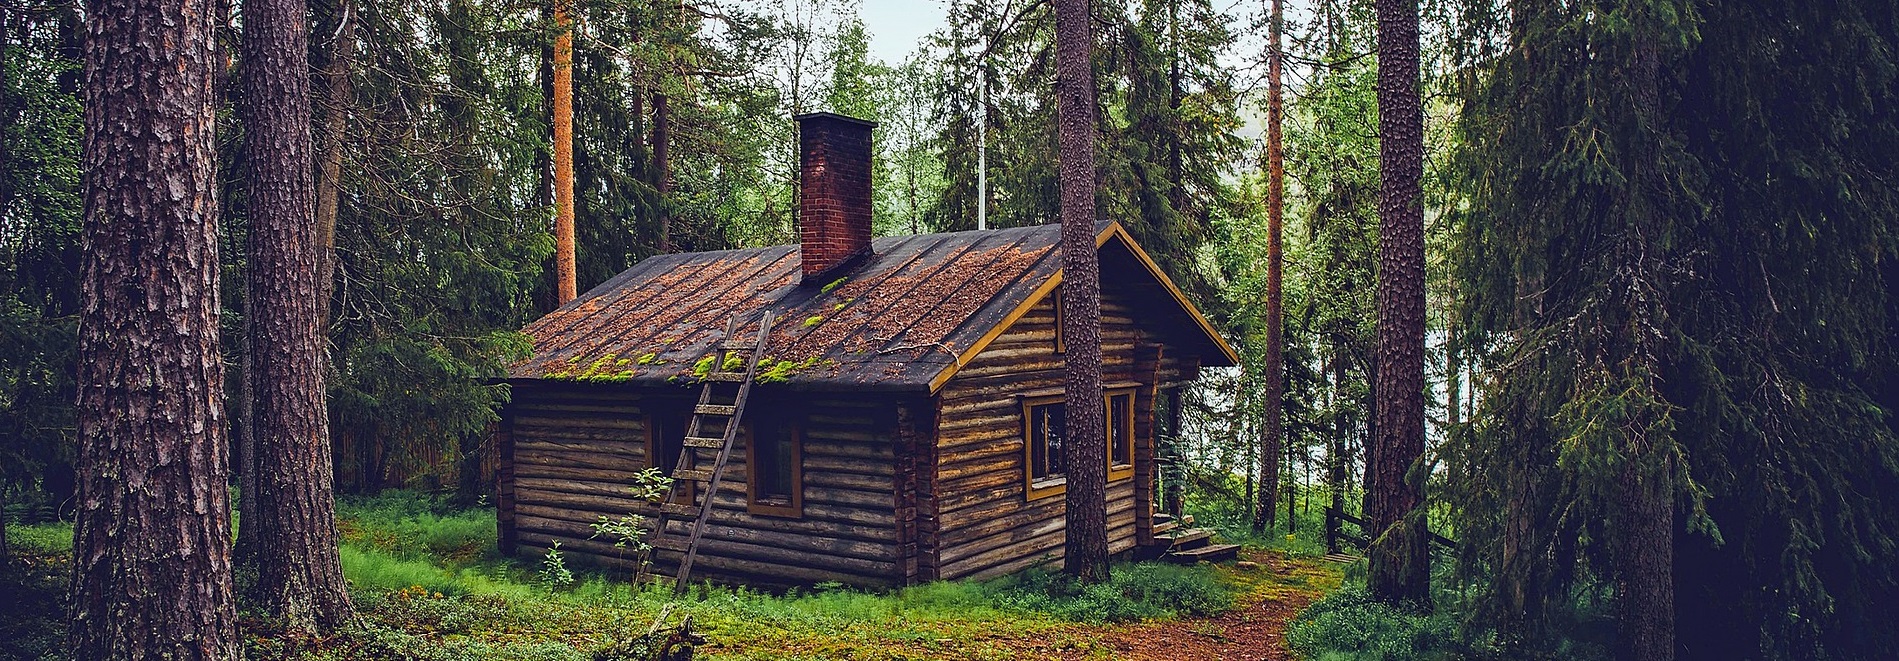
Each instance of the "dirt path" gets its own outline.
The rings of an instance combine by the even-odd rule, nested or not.
[[[1308,605],[1336,587],[1342,578],[1339,566],[1316,559],[1290,559],[1276,552],[1249,552],[1242,558],[1247,564],[1234,563],[1218,569],[1247,590],[1239,597],[1240,607],[1219,616],[1127,625],[1077,626],[1039,640],[993,640],[1012,652],[1012,658],[1031,659],[1169,661],[1177,660],[1278,661],[1293,659],[1284,637],[1288,624]]]
[[[1254,589],[1241,597],[1242,607],[1217,617],[1102,628],[1099,644],[1112,649],[1114,658],[1139,660],[1216,659],[1231,661],[1277,661],[1293,659],[1284,638],[1288,624],[1308,605],[1339,583],[1337,567],[1317,560],[1290,560],[1276,553],[1249,553],[1244,559],[1257,566],[1225,568]],[[1068,658],[1089,658],[1085,654]]]

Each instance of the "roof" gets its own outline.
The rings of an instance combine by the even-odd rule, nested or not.
[[[880,238],[873,241],[873,253],[845,277],[829,283],[800,283],[800,259],[795,245],[649,257],[524,328],[533,340],[533,354],[510,367],[510,378],[642,383],[690,382],[732,316],[741,318],[740,338],[754,338],[761,313],[770,310],[776,318],[761,356],[762,381],[780,381],[798,388],[934,391],[1061,281],[1058,224],[1030,227]],[[1104,283],[1161,292],[1179,302],[1156,315],[1157,326],[1176,329],[1171,340],[1185,343],[1209,365],[1233,364],[1237,356],[1117,223],[1103,223],[1097,234]]]

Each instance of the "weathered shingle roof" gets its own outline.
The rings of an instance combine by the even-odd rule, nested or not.
[[[874,253],[839,282],[801,284],[797,245],[657,256],[646,259],[523,329],[535,345],[532,356],[510,367],[511,379],[570,379],[634,383],[691,382],[695,364],[708,354],[732,315],[741,317],[740,338],[754,338],[761,313],[770,309],[777,319],[762,356],[780,367],[781,380],[793,386],[927,391],[1010,316],[1055,277],[1060,269],[1059,225],[893,237],[874,240]],[[1101,241],[1126,234],[1110,222],[1102,226]],[[1230,356],[1231,351],[1213,335],[1214,350]],[[1187,313],[1206,326],[1189,305]]]

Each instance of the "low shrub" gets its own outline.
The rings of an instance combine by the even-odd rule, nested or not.
[[[1464,644],[1459,637],[1454,620],[1447,614],[1431,615],[1393,607],[1373,600],[1361,583],[1346,586],[1312,605],[1293,622],[1287,633],[1288,645],[1305,658],[1315,661],[1445,661],[1479,656],[1478,651]]]
[[[1203,568],[1156,563],[1136,563],[1117,566],[1108,582],[1085,586],[1067,575],[1039,569],[1030,570],[995,584],[999,601],[1021,609],[1041,612],[1065,619],[1086,622],[1125,622],[1157,618],[1215,614],[1233,608],[1234,589]]]

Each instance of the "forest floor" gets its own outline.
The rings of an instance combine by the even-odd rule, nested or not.
[[[700,658],[722,660],[860,660],[865,661],[1035,659],[1291,659],[1283,638],[1288,624],[1307,605],[1340,585],[1341,568],[1321,560],[1276,550],[1248,549],[1243,562],[1182,567],[1149,563],[1116,565],[1113,583],[1085,588],[1065,584],[1061,576],[1039,572],[988,582],[952,581],[882,592],[827,586],[789,593],[766,593],[742,588],[698,586],[675,607],[673,621],[686,614],[710,641],[699,648]],[[288,639],[263,633],[255,620],[245,618],[248,659],[349,659],[575,661],[615,658],[600,652],[644,632],[671,599],[668,593],[631,586],[623,578],[575,570],[567,581],[542,558],[502,559],[495,554],[492,509],[453,509],[427,497],[400,494],[341,507],[342,559],[362,625],[323,639]],[[37,585],[0,586],[15,600],[44,601],[50,615],[63,600],[62,541],[70,539],[70,526],[25,527]],[[0,658],[54,658],[63,634],[59,618],[47,617],[20,627],[0,627]]]

